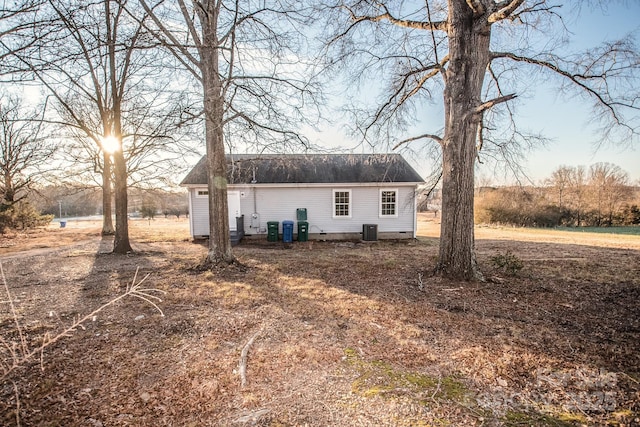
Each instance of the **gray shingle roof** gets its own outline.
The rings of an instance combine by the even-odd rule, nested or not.
[[[408,164],[400,154],[303,154],[257,155],[247,154],[227,156],[227,178],[229,184],[250,184],[255,178],[255,183],[261,184],[288,183],[376,183],[383,182],[396,183],[405,182],[418,183],[423,181],[419,174]],[[207,184],[206,157],[203,157],[182,181],[181,185]]]

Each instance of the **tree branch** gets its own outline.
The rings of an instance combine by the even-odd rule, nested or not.
[[[392,150],[396,150],[397,149],[403,145],[416,140],[423,139],[431,139],[435,141],[440,144],[442,144],[443,140],[440,136],[433,134],[425,134],[413,137],[401,141],[396,144],[392,149]]]
[[[519,62],[527,63],[545,68],[566,79],[595,98],[600,105],[609,111],[617,124],[622,124],[622,120],[615,107],[620,106],[638,110],[640,107],[632,102],[628,103],[606,99],[602,93],[586,84],[585,81],[596,79],[606,79],[607,75],[606,71],[600,74],[572,73],[549,61],[531,58],[519,55],[509,52],[492,52],[492,59],[504,58]],[[609,53],[615,53],[614,49]]]
[[[345,5],[340,6],[349,12],[353,23],[342,35],[346,35],[354,26],[362,22],[378,22],[386,20],[395,25],[407,28],[434,31],[447,31],[448,27],[447,21],[437,21],[433,22],[429,21],[417,21],[400,19],[393,16],[386,7],[385,5],[379,5],[384,9],[384,13],[374,16],[359,16],[349,7]],[[339,35],[336,39],[341,37]]]
[[[488,20],[490,24],[504,20],[508,18],[519,6],[523,4],[524,0],[507,0],[497,3],[494,7],[494,12],[489,15]]]
[[[473,109],[472,114],[480,114],[496,105],[516,98],[518,96],[515,94],[510,94],[498,97],[485,102]]]

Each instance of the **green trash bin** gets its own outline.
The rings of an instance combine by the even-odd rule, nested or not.
[[[278,240],[278,232],[279,222],[277,221],[270,221],[268,222],[267,223],[267,241],[272,242],[277,242]]]
[[[297,208],[296,213],[297,218],[295,218],[299,221],[306,221],[307,219],[307,209],[305,208]]]
[[[297,240],[300,242],[304,242],[308,241],[308,222],[306,221],[298,221],[297,226],[298,235],[297,236]]]

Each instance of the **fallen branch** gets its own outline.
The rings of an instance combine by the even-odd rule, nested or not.
[[[149,273],[136,283],[139,269],[137,268],[131,284],[127,286],[126,292],[104,304],[83,317],[76,320],[68,327],[53,337],[45,333],[41,345],[33,349],[29,349],[8,284],[0,261],[0,277],[3,283],[19,340],[19,344],[10,342],[0,335],[0,343],[5,349],[9,355],[9,360],[0,359],[0,384],[6,380],[16,370],[29,362],[39,354],[41,369],[44,369],[44,350],[64,337],[70,336],[78,328],[84,328],[83,324],[91,319],[95,321],[95,316],[104,309],[129,296],[141,299],[150,304],[164,317],[164,313],[157,304],[163,300],[152,293],[160,293],[164,294],[167,292],[153,288],[142,288],[141,286],[150,275]],[[15,399],[15,414],[16,426],[20,427],[20,399],[19,390],[16,382],[9,379],[13,386]]]
[[[246,384],[246,369],[248,353],[251,346],[256,338],[260,334],[261,330],[259,330],[252,336],[242,349],[241,354],[239,365],[239,373],[241,380],[241,388],[244,388]]]
[[[263,408],[252,412],[246,413],[242,416],[238,418],[233,421],[234,424],[244,424],[251,423],[251,425],[256,425],[260,418],[269,413],[271,411],[267,408]]]
[[[127,297],[132,296],[143,300],[152,305],[164,318],[164,314],[157,304],[163,300],[152,293],[156,292],[165,294],[162,290],[151,288],[142,288],[141,284],[150,276],[150,272],[138,282],[136,283],[139,268],[137,268],[134,277],[130,286],[128,286],[126,292],[113,299],[79,319],[74,321],[72,324],[52,338],[45,336],[41,345],[35,348],[30,350],[26,347],[17,316],[17,312],[15,309],[2,268],[2,264],[0,262],[0,271],[11,307],[16,325],[20,334],[21,348],[19,352],[5,340],[1,337],[2,344],[8,349],[12,357],[11,363],[2,362],[2,372],[0,376],[0,381],[4,380],[15,370],[28,362],[40,353],[41,362],[44,350],[64,337],[68,336],[78,328],[83,328],[83,324],[108,307]]]

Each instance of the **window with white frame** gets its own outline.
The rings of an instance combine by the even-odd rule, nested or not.
[[[379,215],[381,217],[398,217],[398,189],[380,189],[380,206]]]
[[[198,189],[200,190],[196,190],[196,197],[199,198],[207,198],[209,194],[208,190],[204,189]]]
[[[333,218],[351,218],[351,190],[345,189],[333,189]]]

